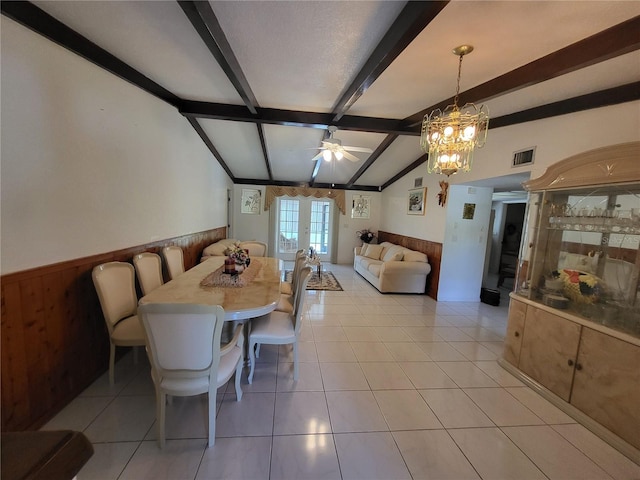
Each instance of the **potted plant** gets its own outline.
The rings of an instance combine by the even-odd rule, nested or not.
[[[374,233],[367,228],[356,232],[357,237],[362,241],[367,244],[372,242],[376,237],[375,233]]]

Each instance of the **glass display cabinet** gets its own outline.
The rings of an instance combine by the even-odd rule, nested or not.
[[[510,295],[509,316],[501,365],[573,417],[640,464],[640,336],[640,141],[592,150],[551,165],[542,176],[523,184],[529,193],[525,228],[520,250],[514,291]]]
[[[638,284],[640,261],[640,184],[620,184],[594,187],[538,191],[530,193],[530,217],[533,227],[528,230],[529,241],[523,243],[525,257],[521,252],[519,265],[521,272],[515,290],[517,294],[557,309],[564,309],[586,320],[598,323],[640,338],[640,305],[638,299]]]

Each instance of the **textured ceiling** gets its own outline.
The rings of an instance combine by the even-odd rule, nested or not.
[[[2,13],[174,105],[190,122],[235,183],[315,185],[380,190],[426,158],[418,146],[419,123],[424,113],[450,103],[454,94],[458,60],[450,49],[467,42],[476,48],[463,62],[460,100],[488,104],[492,128],[640,98],[640,1],[448,1],[436,2],[367,1],[236,1],[208,2],[138,1],[78,1],[2,2]],[[360,161],[312,162],[329,125],[336,125],[343,144],[371,148],[372,154],[356,153]],[[496,189],[509,190],[520,179],[495,179]]]

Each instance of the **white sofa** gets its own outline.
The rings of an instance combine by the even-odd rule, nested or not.
[[[426,254],[408,249],[388,242],[383,242],[378,245],[365,244],[361,247],[356,247],[354,251],[354,269],[382,293],[390,292],[401,293],[416,293],[423,294],[425,291],[427,275],[432,270]]]
[[[202,253],[201,262],[212,256],[226,256],[226,250],[236,243],[239,243],[241,247],[249,250],[249,257],[263,257],[267,256],[268,247],[266,243],[255,241],[240,241],[236,239],[223,239],[206,247]]]

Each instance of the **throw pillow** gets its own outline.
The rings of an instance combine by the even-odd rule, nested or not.
[[[415,251],[405,250],[404,255],[404,261],[409,261],[427,263],[428,259],[427,260],[427,255],[423,253]]]
[[[402,260],[403,254],[401,247],[400,247],[395,246],[391,247],[382,255],[381,260],[385,262],[388,261],[397,261]]]
[[[369,244],[364,243],[361,248],[360,253],[361,256],[366,256],[366,253],[369,246]]]
[[[383,249],[383,246],[379,245],[373,245],[369,244],[364,256],[371,259],[378,260],[380,259],[380,255]]]

